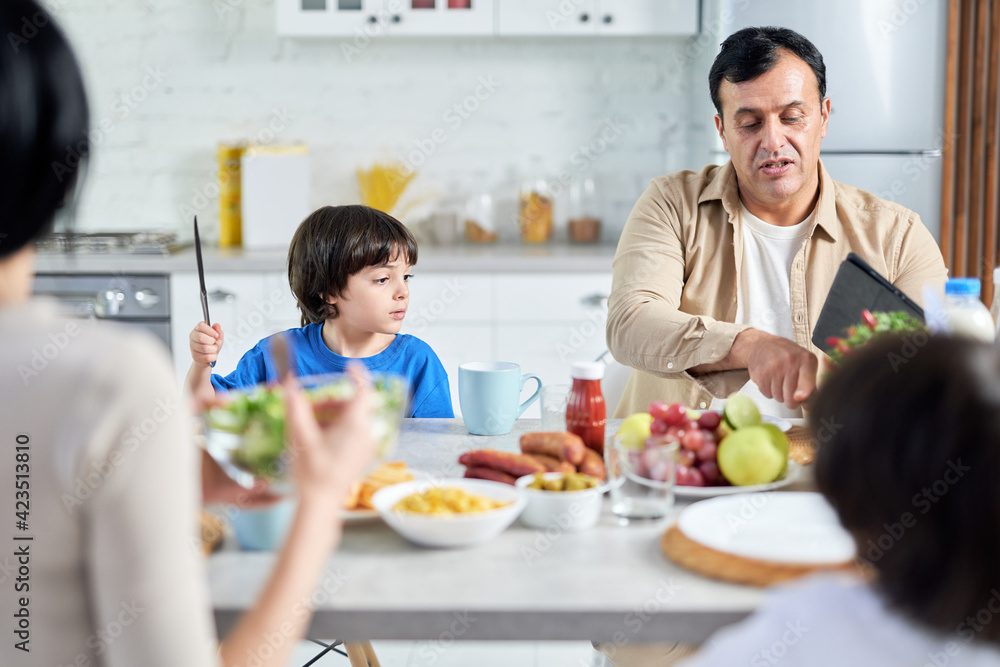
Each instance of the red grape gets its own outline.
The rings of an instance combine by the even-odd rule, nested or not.
[[[717,445],[713,442],[706,442],[697,450],[696,454],[698,459],[703,462],[716,461],[717,455]]]
[[[688,486],[702,487],[706,485],[705,479],[701,471],[697,468],[690,468],[688,474]]]
[[[654,419],[650,425],[650,429],[652,434],[661,435],[667,432],[668,426],[664,420],[660,419]]]
[[[664,437],[667,442],[681,441],[685,434],[685,432],[681,427],[672,425],[668,427]]]
[[[694,451],[684,449],[680,449],[677,454],[677,460],[679,464],[686,466],[692,466],[696,464],[697,458]]]
[[[679,464],[676,467],[676,484],[683,486],[691,486],[690,479],[691,468],[687,465]]]
[[[721,422],[721,416],[718,412],[706,411],[700,415],[697,421],[700,428],[714,432]]]
[[[717,485],[721,481],[722,477],[717,464],[715,461],[705,461],[699,464],[698,469],[701,473],[707,485]]]
[[[681,442],[683,448],[693,451],[699,450],[705,443],[705,438],[703,433],[698,427],[685,432]]]
[[[663,418],[668,424],[680,426],[689,421],[687,415],[687,411],[684,405],[680,403],[673,403],[667,407],[666,412]]]
[[[668,405],[662,401],[656,401],[650,404],[648,412],[655,420],[662,420],[666,421],[667,417],[666,416],[668,412]]]

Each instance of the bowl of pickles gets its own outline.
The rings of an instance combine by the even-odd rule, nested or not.
[[[567,532],[579,531],[591,528],[598,522],[603,508],[603,495],[608,486],[596,477],[580,473],[547,472],[524,476],[516,480],[515,485],[526,493],[527,504],[520,517],[521,524],[534,528],[555,529]]]
[[[204,412],[206,450],[235,481],[249,489],[257,478],[267,481],[273,493],[286,494],[293,492],[291,473],[291,452],[286,449],[285,398],[281,385],[258,385],[237,391],[231,391],[224,395],[227,403]],[[372,416],[371,420],[372,434],[377,443],[376,459],[386,460],[394,449],[407,404],[408,386],[406,379],[397,375],[383,374],[373,377]],[[347,374],[326,374],[299,378],[300,385],[312,405],[317,420],[321,425],[335,422],[356,390],[354,382]]]

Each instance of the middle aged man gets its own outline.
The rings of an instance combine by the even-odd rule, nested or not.
[[[616,251],[606,339],[614,358],[633,368],[616,416],[645,411],[652,400],[679,401],[691,407],[709,408],[714,397],[693,380],[699,373],[747,368],[751,380],[741,391],[754,398],[766,414],[800,416],[800,404],[815,388],[819,350],[811,344],[811,335],[839,265],[849,252],[857,253],[903,292],[919,301],[924,283],[942,287],[947,275],[940,249],[915,212],[831,179],[819,158],[821,140],[826,134],[832,102],[825,95],[825,68],[821,54],[807,38],[785,28],[746,28],[726,38],[708,76],[717,129],[731,160],[723,166],[708,165],[698,172],[683,171],[654,179],[629,216]]]

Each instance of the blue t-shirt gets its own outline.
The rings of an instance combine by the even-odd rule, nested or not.
[[[411,397],[407,417],[454,418],[447,372],[430,346],[416,337],[406,334],[397,334],[391,344],[383,351],[373,356],[359,359],[372,372],[394,373],[405,377],[409,383]],[[348,362],[353,359],[335,354],[327,347],[322,338],[322,323],[314,323],[301,328],[291,329],[283,333],[290,336],[290,344],[294,351],[297,376],[306,376],[344,371]],[[227,376],[212,374],[211,379],[217,392],[277,381],[277,372],[269,352],[270,337],[260,341],[240,359],[235,370]]]

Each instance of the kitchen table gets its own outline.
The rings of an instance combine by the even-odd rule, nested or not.
[[[600,523],[594,529],[573,533],[525,528],[517,523],[492,541],[473,548],[447,550],[423,549],[407,542],[379,520],[346,525],[340,549],[331,554],[311,603],[315,609],[308,636],[343,639],[408,640],[592,640],[624,644],[675,640],[700,643],[719,628],[745,617],[762,601],[762,590],[709,580],[675,566],[660,553],[659,539],[671,519],[644,525],[620,526],[606,504]],[[519,419],[510,435],[486,437],[469,435],[461,419],[405,419],[396,454],[412,468],[447,477],[460,477],[465,469],[457,463],[458,456],[469,449],[490,448],[517,452],[520,433],[539,430],[539,420]],[[210,557],[208,566],[211,592],[219,633],[225,635],[258,596],[274,564],[274,553],[241,552],[229,547]],[[609,420],[609,434],[620,422]],[[809,488],[807,481],[788,488]]]

